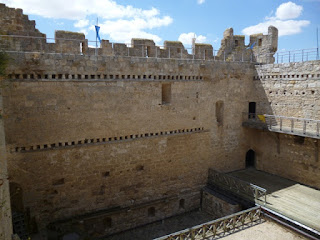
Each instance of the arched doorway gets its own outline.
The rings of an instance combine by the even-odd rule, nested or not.
[[[255,153],[251,148],[246,154],[246,168],[253,167],[255,167]]]

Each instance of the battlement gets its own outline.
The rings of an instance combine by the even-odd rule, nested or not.
[[[223,36],[224,36],[221,42],[221,48],[220,48],[217,56],[221,58],[228,59],[232,59],[241,57],[245,59],[249,57],[254,58],[250,60],[261,63],[274,63],[274,58],[273,56],[277,50],[278,42],[278,29],[272,26],[269,26],[267,35],[264,35],[261,33],[250,35],[250,43],[247,45],[245,45],[245,35],[233,35],[233,28],[229,28],[224,31]]]
[[[0,34],[15,35],[28,36],[41,37],[45,37],[46,35],[39,32],[39,30],[35,28],[36,24],[34,20],[29,20],[28,15],[23,14],[23,10],[21,9],[17,9],[6,7],[6,5],[1,3],[0,4],[0,24],[1,28],[0,30]]]
[[[112,43],[107,40],[102,40],[98,48],[93,48],[89,46],[89,42],[83,33],[70,32],[66,31],[55,31],[54,43],[48,43],[45,34],[41,33],[35,27],[35,21],[29,20],[28,16],[23,14],[21,9],[8,8],[4,4],[0,4],[0,11],[1,15],[0,20],[1,27],[0,38],[0,49],[6,51],[53,53],[85,55],[106,56],[147,57],[163,58],[186,59],[219,60],[236,61],[256,61],[262,63],[270,63],[274,62],[273,55],[277,48],[277,28],[271,27],[268,35],[251,35],[249,47],[245,45],[245,37],[242,35],[233,35],[233,29],[229,28],[223,33],[224,38],[221,42],[221,47],[217,55],[214,52],[212,45],[196,43],[191,52],[187,50],[181,42],[177,41],[164,41],[164,47],[157,46],[153,40],[149,39],[132,38],[130,46],[123,43]],[[250,48],[254,42],[257,42],[254,47]]]

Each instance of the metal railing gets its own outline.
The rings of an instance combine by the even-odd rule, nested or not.
[[[187,229],[174,233],[155,239],[156,240],[189,240],[212,239],[219,238],[223,236],[228,233],[234,233],[234,232],[259,222],[263,220],[262,215],[262,211],[260,206],[258,206],[218,219]]]
[[[272,131],[287,133],[295,135],[310,137],[316,138],[320,138],[320,120],[308,119],[304,118],[288,117],[283,116],[273,115],[264,114],[265,118],[265,121],[269,130]]]
[[[278,132],[295,135],[306,137],[316,138],[320,139],[320,120],[309,119],[305,118],[287,117],[285,116],[264,114],[248,113],[243,113],[243,126],[251,127],[255,128],[264,129],[274,132]]]
[[[212,185],[216,186],[230,192],[248,200],[253,201],[257,204],[261,204],[264,205],[266,204],[266,200],[267,190],[263,188],[253,184],[244,181],[226,174],[220,173],[212,169],[209,169],[209,176],[208,183]]]
[[[274,55],[275,59],[275,63],[301,62],[315,60],[319,60],[319,49],[317,48],[309,48],[311,49],[306,49],[287,51],[278,52]]]

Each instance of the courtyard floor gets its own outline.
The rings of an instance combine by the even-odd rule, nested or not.
[[[267,189],[267,202],[266,207],[287,217],[320,232],[320,191],[314,189],[284,178],[253,169],[247,169],[229,173],[227,174]]]

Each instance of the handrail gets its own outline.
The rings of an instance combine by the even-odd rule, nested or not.
[[[268,129],[269,131],[285,133],[295,135],[307,137],[320,138],[320,120],[305,118],[290,117],[278,115],[263,114],[247,113],[243,113],[243,122],[252,127],[258,127],[255,125],[259,124],[265,126],[265,129]]]
[[[191,228],[180,231],[158,238],[153,240],[187,240],[206,239],[208,238],[213,239],[217,237],[221,237],[222,234],[230,233],[242,227],[248,226],[248,223],[253,223],[258,221],[262,219],[262,211],[260,206],[255,206],[255,207],[221,218],[208,222],[195,226]]]
[[[319,49],[317,48],[311,48],[307,49],[303,49],[287,51],[280,51],[278,52],[274,55],[275,59],[275,63],[295,62],[301,62],[313,60],[319,60]]]
[[[261,201],[264,206],[266,204],[266,200],[267,190],[263,188],[248,182],[239,179],[226,174],[220,173],[212,169],[209,169],[209,172],[208,183],[212,185],[217,186],[223,189],[240,196],[241,197],[251,200],[254,200],[256,204],[259,204]]]
[[[291,119],[305,121],[309,121],[320,122],[320,120],[316,120],[312,119],[304,118],[290,117],[278,115],[273,115],[263,114],[264,116],[269,117],[273,117],[285,119]]]
[[[303,118],[290,117],[274,115],[269,115],[265,114],[266,122],[267,126],[270,131],[273,131],[287,133],[302,136],[306,136],[319,138],[320,136],[320,120],[318,120]]]

